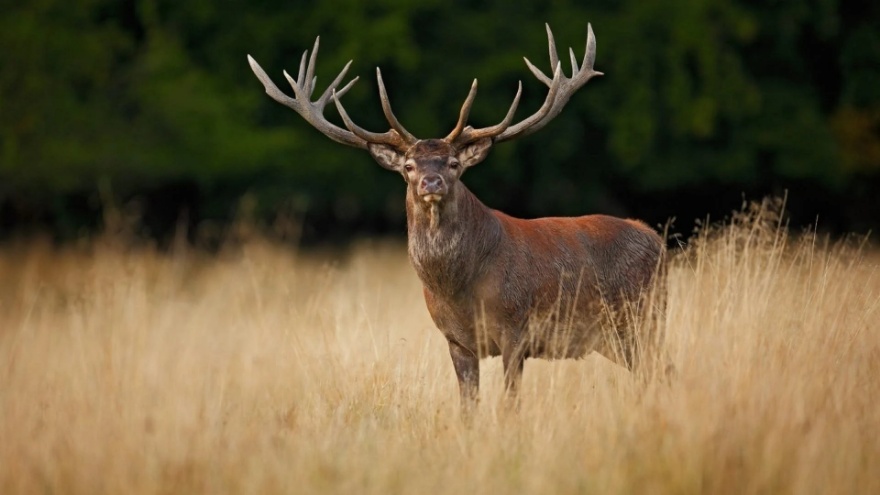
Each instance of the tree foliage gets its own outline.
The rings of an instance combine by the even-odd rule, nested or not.
[[[592,22],[598,41],[597,69],[607,73],[580,91],[561,115],[541,133],[500,147],[465,179],[486,203],[521,215],[570,214],[592,210],[645,213],[680,191],[713,190],[768,192],[803,186],[824,196],[829,204],[862,191],[880,176],[880,9],[873,4],[838,0],[804,0],[769,4],[752,0],[614,1],[503,1],[426,2],[341,0],[336,2],[115,0],[41,0],[4,6],[0,27],[0,208],[5,224],[36,219],[57,228],[75,228],[99,213],[98,191],[109,190],[121,199],[148,198],[146,216],[166,202],[169,217],[188,209],[193,221],[228,218],[238,197],[253,197],[259,217],[290,210],[318,230],[376,228],[399,224],[403,209],[399,179],[372,164],[367,154],[334,144],[267,97],[247,66],[245,54],[253,55],[282,88],[282,68],[295,73],[301,53],[322,35],[317,71],[320,91],[350,58],[361,80],[345,98],[347,109],[362,126],[379,131],[388,128],[379,108],[372,68],[380,65],[398,116],[418,137],[442,136],[450,129],[473,76],[480,79],[480,92],[470,119],[477,126],[500,121],[521,78],[525,88],[521,116],[540,106],[545,88],[528,73],[521,56],[548,67],[543,20],[552,25],[560,50],[571,46],[582,55],[587,22]],[[838,215],[846,228],[878,221],[876,208]]]

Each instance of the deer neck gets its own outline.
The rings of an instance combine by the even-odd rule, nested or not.
[[[496,247],[501,239],[501,226],[497,218],[462,183],[457,182],[448,196],[442,202],[429,205],[422,204],[422,200],[412,190],[407,193],[408,248],[411,261],[424,285],[435,294],[452,296],[463,295],[469,285],[480,274],[485,261]]]

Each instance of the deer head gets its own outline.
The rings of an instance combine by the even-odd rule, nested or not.
[[[294,110],[318,130],[339,143],[368,150],[372,157],[383,167],[400,173],[407,183],[409,200],[421,208],[435,212],[437,208],[454,195],[460,177],[466,169],[481,162],[494,144],[530,134],[538,130],[559,114],[573,93],[594,76],[603,74],[593,70],[596,46],[592,29],[589,24],[584,58],[579,66],[573,50],[569,49],[572,67],[572,77],[567,77],[563,74],[550,27],[546,25],[553,78],[546,75],[525,58],[526,64],[535,76],[550,89],[542,105],[535,113],[516,124],[511,125],[523,90],[521,83],[505,118],[498,124],[490,127],[476,129],[466,124],[477,90],[477,79],[473,83],[461,110],[457,124],[447,136],[441,139],[418,139],[403,127],[393,113],[380,70],[377,67],[377,80],[383,112],[391,128],[383,133],[374,133],[361,128],[352,121],[339,100],[357,82],[357,76],[340,90],[336,90],[350,67],[351,60],[318,99],[311,101],[316,82],[314,72],[320,37],[316,39],[311,55],[306,51],[302,57],[297,78],[293,79],[285,70],[284,74],[292,87],[295,98],[291,98],[280,91],[253,58],[248,56],[250,66],[270,97]],[[345,125],[345,130],[329,122],[323,115],[324,108],[332,99]]]

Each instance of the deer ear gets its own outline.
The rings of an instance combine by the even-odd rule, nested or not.
[[[457,157],[460,163],[466,168],[470,167],[479,163],[485,159],[493,144],[493,138],[482,138],[468,145],[459,151]]]
[[[381,166],[389,170],[396,171],[400,171],[404,165],[405,159],[404,154],[397,150],[386,145],[370,143],[368,146],[369,153]]]

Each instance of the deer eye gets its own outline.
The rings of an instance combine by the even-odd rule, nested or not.
[[[411,164],[407,164],[404,166],[404,170],[408,173],[413,171],[414,170],[414,166]]]
[[[449,163],[449,167],[453,170],[457,170],[458,169],[460,164],[459,163],[457,160],[454,160]]]

